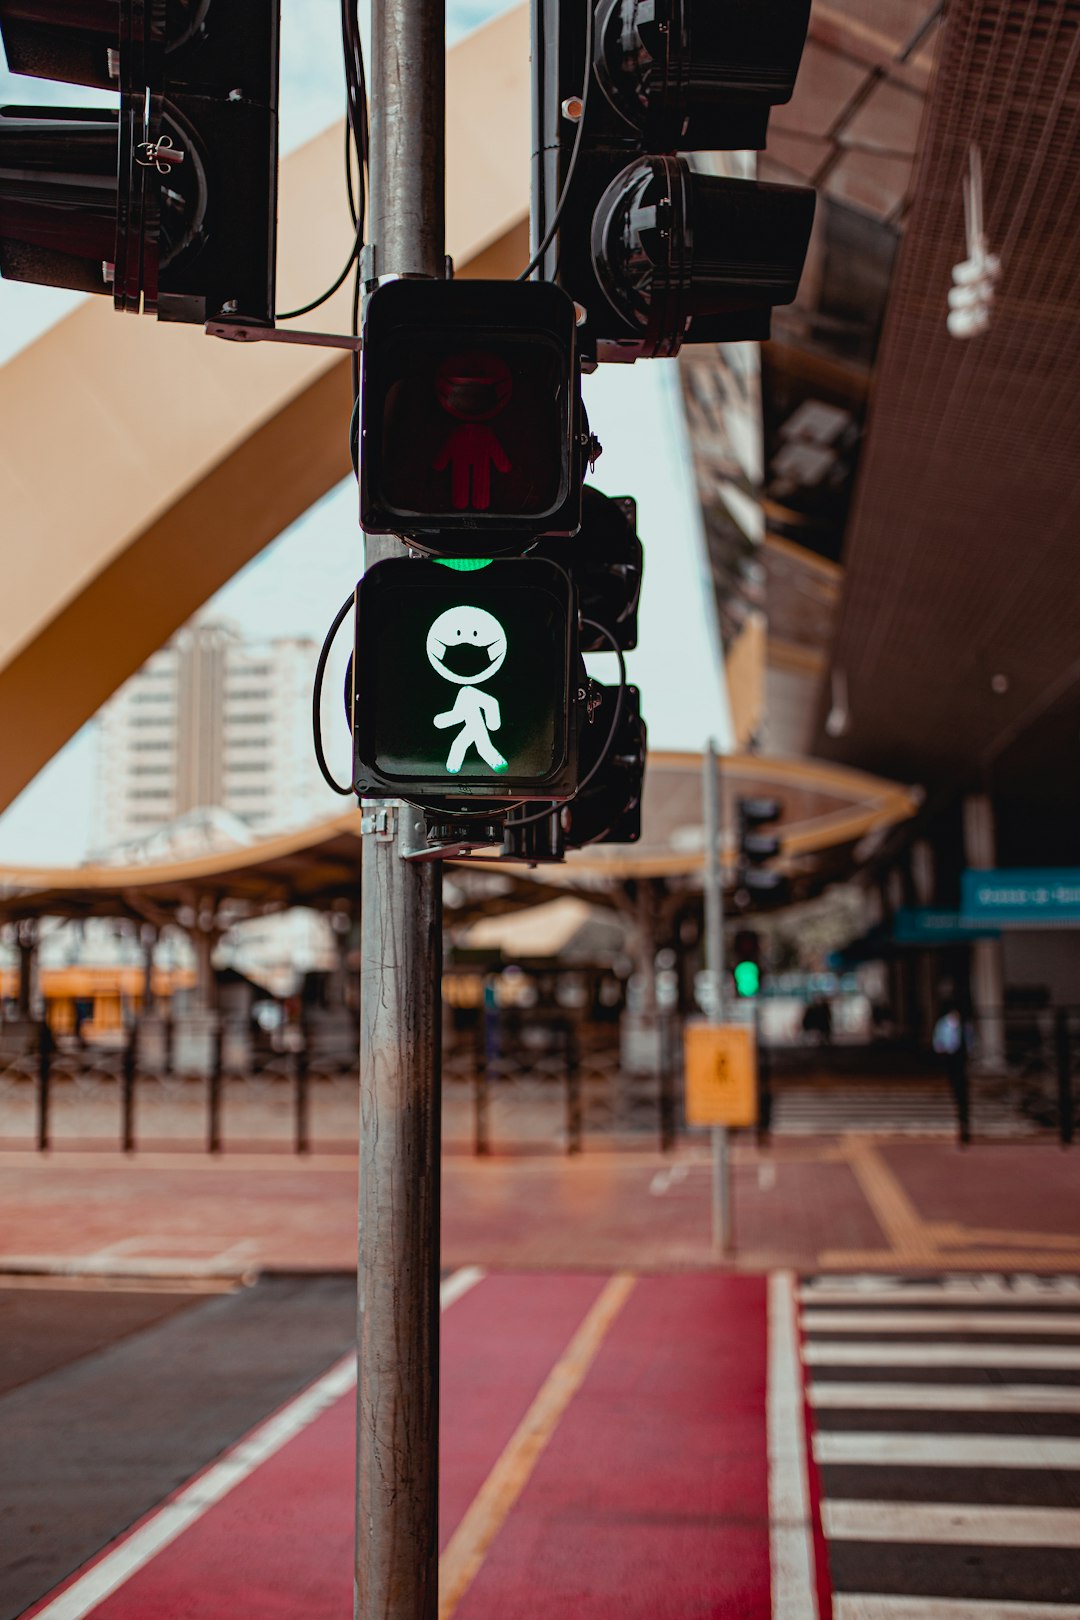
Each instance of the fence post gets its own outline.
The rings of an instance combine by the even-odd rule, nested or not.
[[[771,1068],[769,1051],[762,1038],[760,1003],[755,999],[753,1006],[758,1083],[758,1112],[756,1139],[759,1146],[766,1144],[770,1136],[773,1100]]]
[[[129,1029],[123,1055],[121,1078],[121,1145],[123,1153],[132,1153],[135,1147],[134,1114],[138,1026],[138,1019],[134,1018]]]
[[[47,1152],[50,1146],[50,1123],[49,1118],[52,1051],[52,1039],[47,1019],[43,1016],[40,1022],[39,1044],[37,1146],[38,1152]]]
[[[211,1154],[219,1153],[222,1147],[221,1134],[223,1049],[223,1019],[218,1014],[212,1040],[211,1066],[208,1078],[208,1122],[207,1147]]]
[[[661,1152],[670,1152],[675,1146],[675,1108],[674,1081],[670,1033],[671,1020],[666,1012],[657,1012],[659,1070],[658,1083],[658,1100],[660,1147]]]
[[[488,1063],[489,1047],[488,1022],[486,1005],[482,1004],[474,1031],[473,1050],[472,1083],[474,1110],[474,1157],[488,1156],[490,1150],[488,1102]]]
[[[299,1041],[295,1053],[295,1153],[306,1154],[310,1149],[309,1120],[309,1040],[307,1025],[301,1020],[299,1031]]]
[[[960,1045],[955,1053],[950,1054],[947,1060],[950,1081],[957,1113],[958,1140],[960,1144],[966,1146],[970,1144],[970,1102],[968,1054],[966,1037],[962,1031]]]
[[[1059,1007],[1055,1020],[1055,1039],[1058,1095],[1059,1135],[1063,1146],[1071,1145],[1073,1137],[1074,1115],[1071,1057],[1071,1043],[1068,1010]]]
[[[582,1105],[578,1048],[572,1021],[568,1018],[564,1025],[566,1085],[567,1105],[567,1154],[572,1155],[582,1151]]]

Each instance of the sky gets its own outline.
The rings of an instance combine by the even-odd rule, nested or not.
[[[610,495],[633,495],[639,503],[639,531],[645,547],[645,572],[639,620],[639,648],[627,657],[628,678],[640,687],[651,748],[699,749],[711,734],[726,742],[727,709],[701,523],[681,411],[675,361],[653,361],[602,367],[582,384],[591,426],[605,448],[590,481]],[[204,612],[230,618],[253,640],[289,634],[321,640],[327,626],[354,585],[362,564],[355,485],[351,480],[332,491],[272,543],[206,605]],[[96,726],[91,721],[0,817],[0,860],[8,864],[73,864],[84,858],[92,836]],[[286,153],[342,117],[344,98],[338,6],[330,0],[282,0],[281,149]],[[0,281],[0,364],[76,305],[77,294]],[[10,74],[0,55],[0,104],[106,99]],[[447,0],[447,37],[450,43],[502,12],[515,0]],[[348,777],[349,744],[339,703],[326,704],[327,754],[339,777]],[[327,693],[340,692],[347,648],[345,632],[327,675]],[[608,682],[618,679],[612,658],[589,658],[594,675]],[[326,266],[328,283],[339,267]]]

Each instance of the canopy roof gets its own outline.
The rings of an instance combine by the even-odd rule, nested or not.
[[[38,916],[124,916],[159,924],[175,921],[189,927],[196,917],[214,916],[223,925],[247,915],[299,906],[341,910],[355,904],[360,882],[360,815],[355,811],[245,847],[156,865],[0,869],[0,922]],[[465,897],[478,892],[496,902],[516,884],[538,901],[565,887],[601,892],[630,879],[657,877],[698,887],[704,863],[701,756],[690,754],[654,754],[649,758],[643,807],[643,838],[639,845],[596,846],[570,855],[565,866],[544,866],[532,874],[520,866],[501,862],[480,874],[475,863],[454,867],[453,886]],[[838,851],[915,813],[919,797],[912,791],[853,770],[812,761],[729,756],[722,761],[724,818],[730,844],[738,796],[775,796],[781,803],[783,856],[792,871],[813,876]]]

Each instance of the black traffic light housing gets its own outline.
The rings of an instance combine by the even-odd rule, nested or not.
[[[432,281],[403,279],[382,285],[369,299],[364,319],[360,470],[361,523],[369,533],[393,533],[436,555],[488,555],[520,547],[521,535],[574,534],[580,523],[586,433],[581,403],[574,306],[566,294],[551,284],[530,282]]]
[[[587,360],[625,360],[676,353],[683,343],[768,337],[771,307],[795,298],[815,208],[809,189],[722,178],[691,166],[684,153],[763,148],[770,108],[791,98],[809,20],[810,0],[578,0],[533,0],[534,138],[533,188],[534,241],[545,242],[562,201],[557,229],[541,259],[542,274],[562,285],[584,312],[580,343]]]
[[[530,553],[556,562],[571,575],[578,597],[581,621],[581,652],[611,651],[613,641],[624,653],[637,647],[637,613],[643,577],[643,547],[637,531],[637,502],[629,496],[609,497],[587,484],[582,493],[582,525],[574,537],[542,539]]]
[[[194,8],[184,0],[85,0],[74,6],[48,0],[0,0],[0,31],[11,71],[118,92],[119,109],[8,107],[0,110],[0,274],[7,278],[113,295],[115,308],[199,325],[219,314],[266,325],[273,324],[276,227],[278,12],[277,0],[210,0]]]
[[[634,843],[641,837],[641,806],[647,742],[646,727],[641,715],[639,688],[626,685],[617,724],[615,718],[620,689],[589,682],[586,719],[581,729],[579,765],[582,789],[565,808],[564,818],[566,844],[574,849],[597,843]],[[614,724],[615,730],[607,756],[600,763]],[[595,768],[595,775],[587,780],[589,772]]]
[[[757,995],[760,988],[761,970],[761,943],[759,935],[752,929],[738,929],[734,935],[732,958],[732,971],[737,995],[742,998],[751,998]]]
[[[777,799],[749,797],[738,799],[738,882],[744,889],[762,895],[775,894],[782,889],[785,880],[780,873],[766,866],[779,855],[782,847],[780,837],[758,830],[779,820],[783,808]]]
[[[479,800],[496,815],[521,797],[558,802],[572,794],[578,782],[576,692],[576,606],[570,578],[552,562],[534,558],[496,559],[467,572],[433,560],[402,557],[379,562],[367,571],[357,588],[353,726],[355,791],[361,796],[402,797],[431,806],[451,824],[463,805]]]

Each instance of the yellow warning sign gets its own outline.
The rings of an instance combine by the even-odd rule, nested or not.
[[[691,1125],[749,1126],[757,1121],[757,1071],[755,1033],[752,1027],[741,1025],[722,1025],[698,1023],[686,1026],[684,1040],[686,1121]]]

